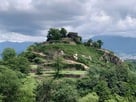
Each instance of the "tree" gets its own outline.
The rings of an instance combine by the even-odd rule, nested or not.
[[[18,95],[17,97],[18,93],[20,84],[20,82],[15,72],[8,68],[4,66],[0,66],[0,95],[2,95],[2,99],[3,101],[1,102],[16,102]]]
[[[103,44],[102,40],[97,40],[98,46],[98,48],[101,48]]]
[[[80,99],[79,98],[79,102],[91,102],[89,101],[94,102],[98,102],[99,98],[99,97],[95,92],[91,92],[93,93],[90,93]]]
[[[16,51],[12,48],[5,48],[3,52],[2,51],[2,56],[3,60],[6,60],[14,58],[16,55]]]
[[[99,45],[100,47],[99,43],[95,41],[96,42],[93,42],[92,46],[96,48],[100,48]]]
[[[67,31],[65,28],[61,28],[60,32],[62,36],[62,37],[66,37]]]
[[[28,74],[30,70],[30,64],[28,60],[27,59],[27,58],[19,56],[11,59],[8,59],[8,60],[4,62],[6,66],[8,66],[10,69],[22,72],[23,73]]]
[[[94,40],[90,39],[86,42],[84,42],[84,45],[87,46],[92,46],[93,45],[93,41]]]
[[[43,69],[42,66],[38,66],[36,70],[36,74],[39,75],[43,74],[42,69]]]
[[[54,28],[50,28],[48,32],[47,39],[47,41],[52,40],[60,40],[62,36],[59,29]]]
[[[87,46],[91,46],[93,42],[92,38],[91,40],[90,38],[87,42]]]
[[[110,90],[107,85],[107,82],[105,81],[101,81],[94,87],[94,91],[98,94],[100,98],[99,97],[99,102],[105,102],[103,101],[108,99],[110,94]]]
[[[83,78],[78,80],[77,82],[77,86],[78,92],[80,95],[80,96],[84,96],[88,94],[93,91],[93,88],[97,85],[98,81],[98,78],[90,77],[85,77]]]
[[[52,80],[46,80],[41,84],[39,84],[36,90],[36,102],[52,102],[51,99],[52,101],[52,96],[51,92],[52,88]]]
[[[59,80],[47,80],[42,84],[38,86],[37,91],[37,96],[36,98],[37,102],[77,102],[78,96],[78,94],[76,88],[74,84],[76,84],[72,81],[67,79],[65,80],[57,79]]]
[[[2,102],[3,97],[0,93],[0,102]]]
[[[23,56],[29,60],[31,62],[35,62],[35,58],[38,56],[35,54],[31,52],[33,51],[28,51],[24,53],[23,52],[21,56]],[[28,50],[29,50],[29,49],[28,48]]]
[[[16,59],[17,61],[17,63],[16,63],[20,72],[27,74],[29,73],[30,69],[30,64],[28,60],[27,59],[27,58],[20,56]]]
[[[62,62],[62,58],[58,56],[56,59],[55,64],[55,78],[61,77],[60,76],[60,71],[62,70],[63,66]]]
[[[78,94],[76,89],[73,84],[72,86],[72,83],[68,83],[67,81],[63,80],[64,81],[61,80],[54,83],[57,83],[55,84],[54,84],[53,89],[53,93],[52,98],[54,102],[77,102],[78,96]]]

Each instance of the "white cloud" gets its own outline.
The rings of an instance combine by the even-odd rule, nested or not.
[[[124,20],[120,19],[122,20],[119,20],[118,24],[118,28],[122,30],[124,30],[128,29],[129,30],[130,29],[132,29],[130,30],[135,29],[136,25],[136,18],[133,18],[129,16],[127,16]]]
[[[45,41],[45,37],[43,36],[33,36],[25,35],[17,33],[11,32],[1,32],[0,37],[1,35],[0,40],[0,42],[6,42],[4,41],[13,42],[40,42]]]
[[[22,36],[26,39],[30,41],[38,41],[35,37],[36,35],[39,36],[38,39],[44,39],[40,37],[42,36],[46,36],[47,32],[50,27],[65,27],[70,31],[74,31],[79,32],[80,35],[85,39],[93,36],[100,35],[117,35],[131,37],[136,37],[136,8],[135,3],[136,5],[136,0],[5,0],[0,3],[0,31],[4,30],[7,32],[0,34],[0,38],[0,39],[5,41],[19,41],[20,36]],[[10,37],[14,40],[9,39],[9,37],[11,33],[17,34],[18,38]],[[4,34],[3,40],[1,38]]]
[[[136,54],[129,54],[123,53],[119,53],[118,56],[123,60],[131,59],[135,59],[136,61]]]
[[[110,16],[107,15],[102,11],[98,13],[96,13],[92,16],[91,16],[90,20],[94,22],[101,23],[105,23],[110,22],[111,18],[110,20]]]
[[[30,10],[34,9],[32,3],[31,5],[32,1],[33,0],[5,0],[1,2],[0,5],[0,11],[4,11],[13,10]]]
[[[9,5],[8,1],[4,0],[3,3],[0,3],[0,11],[4,11],[8,10],[9,6]]]

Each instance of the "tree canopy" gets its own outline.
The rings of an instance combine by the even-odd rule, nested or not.
[[[2,95],[2,98],[3,102],[16,102],[17,96],[17,92],[18,94],[20,84],[21,84],[18,77],[17,76],[16,72],[15,72],[12,70],[4,66],[0,66],[0,95]]]
[[[50,28],[47,35],[47,41],[52,40],[59,40],[64,37],[66,37],[67,31],[65,28],[61,28],[61,30],[60,30],[56,28]]]
[[[6,60],[14,58],[16,55],[16,51],[12,48],[5,48],[2,54],[3,61],[4,60]]]
[[[101,48],[103,44],[103,41],[101,40],[94,41],[91,39],[88,40],[88,41],[83,44],[86,46],[88,46],[97,48]]]
[[[62,36],[62,37],[66,37],[67,35],[67,30],[65,28],[61,28],[60,32]]]

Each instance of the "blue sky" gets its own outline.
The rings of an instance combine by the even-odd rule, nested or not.
[[[104,35],[113,35],[136,38],[136,8],[135,3],[136,5],[136,0],[3,0],[0,4],[0,42],[6,42],[4,41],[15,42],[40,42],[45,40],[46,38],[47,32],[49,28],[54,27],[60,28],[61,27],[65,27],[68,31],[72,31],[79,32],[80,35],[85,39],[95,36]]]

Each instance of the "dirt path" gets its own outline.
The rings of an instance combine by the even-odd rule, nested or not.
[[[64,63],[71,64],[79,64],[84,67],[85,70],[88,70],[90,68],[88,66],[82,63],[71,60],[66,60],[65,58]],[[43,57],[47,56],[43,53],[32,52],[39,55]],[[43,63],[46,64],[54,64],[52,63]]]
[[[90,69],[89,68],[89,67],[82,63],[71,60],[64,60],[66,63],[71,64],[78,64],[82,65],[85,69],[86,70]]]
[[[46,57],[47,56],[43,53],[41,52],[35,52],[33,51],[32,53],[39,55],[42,57]]]

